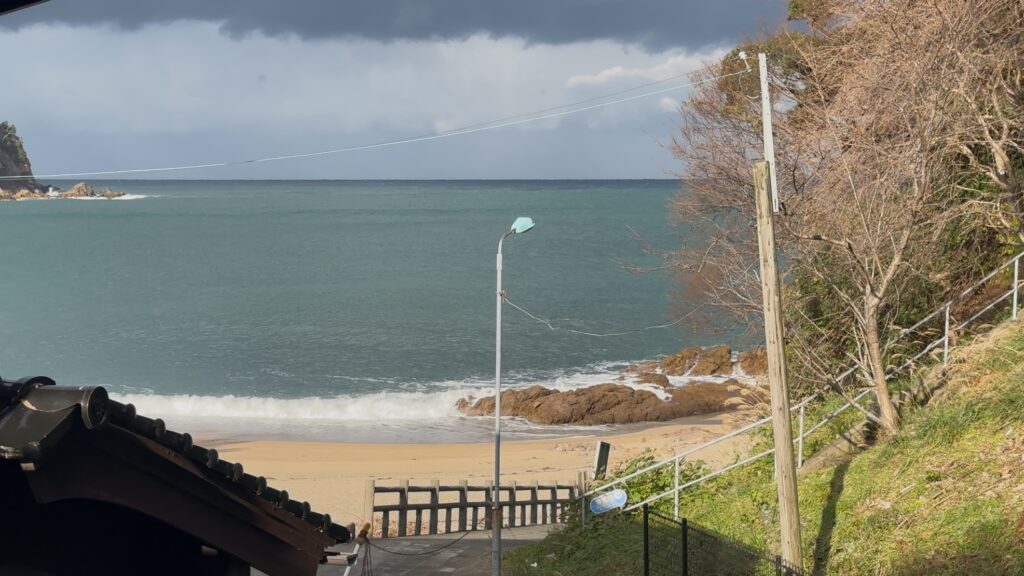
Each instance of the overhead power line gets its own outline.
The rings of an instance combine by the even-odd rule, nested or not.
[[[699,305],[681,316],[669,322],[661,324],[615,332],[603,333],[597,333],[556,326],[554,322],[538,316],[511,301],[503,291],[502,296],[502,301],[526,316],[546,326],[549,330],[554,331],[561,330],[574,334],[595,337],[611,337],[631,335],[647,331],[668,328],[679,324],[703,308],[703,304]]]
[[[242,160],[199,163],[194,164],[158,167],[54,173],[34,175],[35,178],[54,178],[155,173],[226,167],[323,156],[424,142],[487,131],[576,114],[591,110],[625,103],[706,83],[732,76],[749,73],[750,69],[715,76],[610,100],[607,99],[692,74],[696,71],[660,80],[625,90],[563,105],[462,127],[443,132],[400,139],[312,152],[282,155]],[[23,176],[0,176],[0,180],[23,179]]]

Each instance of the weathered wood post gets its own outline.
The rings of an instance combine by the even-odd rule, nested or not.
[[[459,487],[459,520],[458,525],[460,533],[468,530],[468,488],[468,482],[465,480],[461,480]]]
[[[438,518],[440,511],[438,507],[439,501],[439,495],[440,491],[439,486],[439,481],[435,479],[431,482],[430,502],[431,506],[428,533],[432,535],[438,533]]]
[[[409,499],[408,498],[409,493],[408,488],[410,480],[406,479],[401,481],[400,485],[401,489],[399,493],[399,499],[400,509],[398,513],[398,528],[397,530],[398,536],[406,536],[407,532],[407,512]]]
[[[790,410],[783,336],[781,286],[778,278],[772,203],[769,197],[770,170],[767,162],[759,161],[754,164],[755,191],[766,343],[775,454],[775,475],[777,483],[781,530],[781,546],[783,559],[795,566],[802,566],[800,523]]]
[[[538,490],[539,481],[534,480],[530,489],[530,498],[531,502],[530,507],[530,521],[531,525],[536,525],[538,522],[538,499],[539,495]]]
[[[513,480],[509,488],[509,496],[505,501],[508,508],[508,519],[507,523],[510,528],[516,526],[516,509],[517,505],[516,496],[518,481]]]
[[[494,484],[493,481],[487,481],[487,491],[485,494],[485,500],[488,506],[488,510],[493,511],[494,508],[493,499],[495,492],[493,488]],[[492,513],[485,514],[485,530],[493,530],[493,522],[496,515]]]
[[[375,520],[373,511],[375,496],[375,479],[370,479],[366,481],[364,493],[363,510],[363,521],[371,524],[371,528]]]

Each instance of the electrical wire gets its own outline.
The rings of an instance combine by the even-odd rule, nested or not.
[[[629,102],[640,99],[751,72],[749,68],[740,71],[724,74],[598,103],[580,106],[587,103],[634,91],[643,87],[658,84],[678,77],[668,78],[626,90],[568,104],[463,127],[443,132],[400,139],[313,152],[273,156],[245,160],[213,162],[161,167],[56,173],[33,175],[36,179],[168,172],[245,165],[314,157],[417,143],[476,133],[550,119]],[[0,176],[0,181],[25,178],[22,176]]]
[[[703,308],[704,304],[699,305],[683,315],[667,323],[649,326],[640,328],[617,332],[603,333],[596,333],[555,326],[553,322],[538,316],[511,301],[507,296],[506,292],[502,290],[502,301],[528,317],[548,327],[550,331],[562,330],[574,334],[595,337],[608,337],[625,336],[651,330],[668,328],[677,325]]]
[[[367,539],[368,546],[386,553],[401,556],[422,556],[436,554],[459,542],[465,538],[471,533],[468,531],[463,533],[460,537],[445,544],[439,547],[429,550],[417,552],[400,552],[387,549],[378,545],[368,538]]]

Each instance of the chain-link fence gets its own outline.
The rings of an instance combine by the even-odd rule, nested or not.
[[[802,571],[778,557],[729,539],[722,535],[683,519],[677,520],[650,510],[645,504],[643,510],[643,529],[644,533],[643,560],[643,576],[802,576]]]

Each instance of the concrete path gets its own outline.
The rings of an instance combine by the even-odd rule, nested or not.
[[[425,576],[457,574],[471,576],[478,575],[487,576],[490,572],[491,531],[478,531],[470,533],[460,541],[436,553],[411,556],[406,555],[436,550],[457,538],[462,534],[396,538],[374,541],[377,547],[371,548],[373,576]],[[530,526],[504,529],[502,535],[503,550],[542,540],[556,526]],[[344,566],[321,567],[318,575],[338,575],[344,573]],[[359,576],[362,572],[363,555],[361,550],[359,563],[350,570],[350,576]],[[339,546],[339,550],[352,551],[351,545]]]

